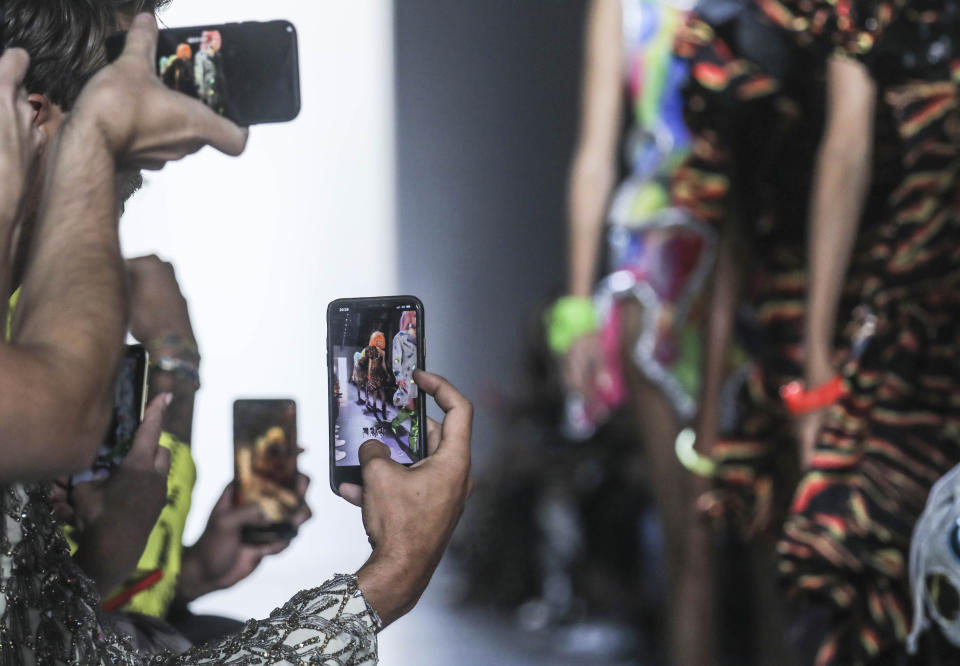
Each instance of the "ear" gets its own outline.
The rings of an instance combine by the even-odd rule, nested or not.
[[[65,114],[60,106],[54,103],[44,94],[28,94],[28,100],[34,110],[33,123],[33,129],[38,132],[40,142],[45,145],[57,132],[64,119]]]

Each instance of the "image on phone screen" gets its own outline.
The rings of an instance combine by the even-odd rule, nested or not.
[[[244,535],[251,540],[270,540],[281,526],[288,526],[292,516],[300,506],[301,499],[297,491],[297,458],[299,451],[297,442],[296,403],[289,399],[242,399],[234,402],[235,477],[237,501],[239,505],[258,504],[270,525],[259,530],[263,539],[257,539],[257,529],[245,530]]]
[[[422,305],[414,297],[391,297],[380,299],[346,299],[333,302],[328,309],[328,360],[330,377],[332,465],[340,469],[359,466],[358,450],[363,443],[371,439],[378,440],[387,446],[394,461],[406,465],[419,461],[424,455],[424,401],[413,378],[414,369],[423,368],[422,321]]]
[[[300,104],[297,35],[293,26],[287,21],[272,21],[162,30],[159,35],[157,55],[157,73],[166,86],[201,101],[217,113],[244,125],[292,120],[299,114]]]
[[[106,478],[118,467],[132,447],[135,436],[143,416],[147,392],[148,352],[142,345],[128,345],[119,367],[114,387],[114,407],[110,425],[95,458],[90,470],[73,475],[71,480],[74,484]]]

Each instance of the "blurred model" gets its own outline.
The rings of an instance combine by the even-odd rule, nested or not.
[[[385,335],[380,331],[376,331],[370,335],[369,344],[363,351],[367,366],[365,387],[366,391],[366,406],[373,411],[374,415],[378,414],[377,400],[380,399],[380,411],[383,419],[387,419],[386,398],[386,386],[387,378],[385,349],[386,345]]]
[[[194,77],[194,68],[192,64],[193,53],[191,48],[188,44],[184,43],[178,46],[176,56],[168,61],[162,69],[162,78],[166,86],[195,98],[198,97],[197,84]]]
[[[695,345],[676,344],[686,314],[709,259],[710,231],[669,206],[669,182],[673,170],[685,154],[689,138],[682,121],[680,87],[686,75],[686,66],[671,53],[674,39],[685,18],[685,10],[669,3],[640,0],[592,0],[588,13],[580,132],[569,180],[569,294],[554,306],[548,321],[551,348],[564,357],[565,382],[571,394],[583,397],[587,425],[604,420],[606,413],[627,397],[637,423],[665,541],[667,613],[666,663],[713,664],[710,580],[706,536],[694,518],[691,480],[673,455],[673,443],[680,428],[678,420],[691,416],[697,366]],[[629,284],[620,290],[625,307],[613,307],[605,333],[596,333],[598,315],[592,302],[604,227],[610,215],[620,238],[612,267]],[[621,148],[631,174],[614,195],[613,213],[610,206]],[[625,101],[634,114],[624,146],[622,132]],[[638,336],[648,344],[633,346]]]
[[[839,383],[840,395],[810,415],[814,425],[806,447],[808,470],[796,494],[781,547],[781,568],[796,595],[807,603],[806,626],[813,639],[818,664],[900,663],[911,617],[906,574],[906,555],[912,531],[932,483],[960,460],[960,366],[955,362],[960,326],[960,169],[960,116],[957,73],[960,8],[955,0],[926,0],[916,3],[854,2],[771,2],[764,6],[772,19],[793,33],[827,66],[828,104],[826,130],[820,144],[810,222],[809,262],[811,274],[806,311],[805,392],[817,392]],[[856,295],[862,322],[846,328],[841,296],[851,264],[864,267]],[[892,181],[879,210],[863,215],[869,184],[881,177]],[[876,158],[890,156],[882,171],[875,167]],[[918,663],[935,663],[928,653]],[[845,342],[836,346],[835,331]]]
[[[416,311],[407,311],[401,315],[399,331],[394,337],[392,347],[392,367],[396,388],[393,398],[393,403],[401,411],[391,423],[391,428],[398,434],[400,426],[408,419],[412,419],[409,441],[410,447],[414,452],[418,452],[419,426],[415,412],[415,399],[418,394],[416,385],[412,378],[417,366],[417,334]]]

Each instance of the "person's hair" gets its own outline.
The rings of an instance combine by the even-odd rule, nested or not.
[[[86,83],[106,62],[104,44],[107,37],[117,30],[117,16],[122,15],[132,16],[141,11],[155,11],[172,0],[4,0],[4,46],[25,48],[32,59],[25,83],[28,93],[44,94],[54,103],[66,110],[70,109]]]

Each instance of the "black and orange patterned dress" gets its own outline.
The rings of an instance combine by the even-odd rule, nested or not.
[[[739,346],[748,356],[728,387],[720,436],[710,449],[717,468],[710,500],[723,517],[749,535],[778,531],[796,481],[797,448],[789,417],[778,395],[780,386],[801,376],[803,311],[806,288],[806,218],[814,157],[823,122],[823,69],[783,31],[770,23],[753,4],[728,17],[713,11],[706,1],[691,16],[676,38],[675,51],[690,63],[690,76],[684,92],[686,119],[692,138],[691,154],[675,174],[672,190],[674,202],[723,232],[737,235],[744,291],[740,306]]]
[[[854,258],[863,268],[857,302],[876,319],[876,329],[859,356],[849,354],[841,370],[849,393],[828,410],[811,465],[796,492],[780,547],[780,569],[795,595],[831,612],[816,664],[875,664],[898,653],[909,630],[911,612],[907,587],[907,555],[912,531],[932,483],[960,461],[960,203],[960,113],[957,108],[960,68],[960,9],[956,0],[888,1],[830,0],[760,0],[767,14],[824,60],[833,53],[859,60],[866,67],[877,86],[877,128],[893,127],[894,133],[875,137],[876,150],[897,156],[880,176],[892,181],[879,212],[862,218]]]

